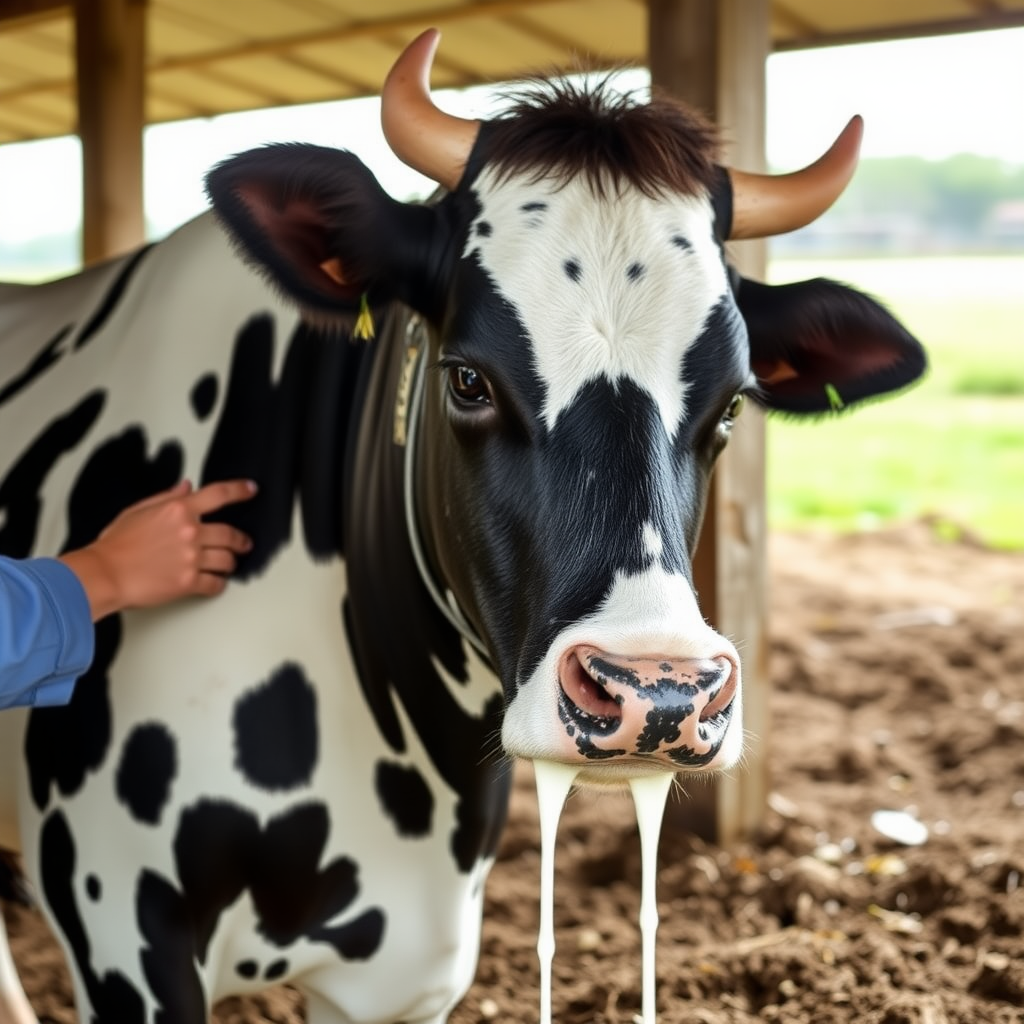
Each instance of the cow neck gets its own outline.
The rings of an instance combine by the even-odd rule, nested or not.
[[[436,607],[464,640],[470,644],[487,664],[491,663],[490,656],[482,640],[466,618],[452,591],[438,582],[428,563],[422,543],[417,512],[415,478],[415,463],[418,429],[422,414],[427,345],[425,324],[419,316],[413,315],[407,327],[406,342],[406,368],[408,373],[411,363],[411,386],[407,400],[400,391],[398,399],[399,405],[405,400],[407,420],[403,469],[404,505],[408,539],[420,578]]]

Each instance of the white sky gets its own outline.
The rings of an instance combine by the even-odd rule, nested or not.
[[[974,152],[1024,166],[1024,28],[926,39],[776,54],[768,62],[768,157],[773,169],[789,170],[814,160],[855,112],[866,117],[863,156],[918,155],[937,160],[957,152]],[[372,99],[240,114],[153,127],[145,133],[146,216],[161,235],[205,208],[201,177],[220,158],[267,141],[296,140],[352,148],[374,170],[387,190],[399,197],[430,192],[429,183],[399,163],[386,148],[379,130],[379,103]],[[71,229],[79,222],[81,201],[80,160],[77,138],[0,146],[0,236],[7,244]],[[485,89],[462,93],[437,93],[438,104],[456,114],[486,116],[490,99]]]

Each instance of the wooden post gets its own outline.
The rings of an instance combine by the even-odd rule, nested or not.
[[[78,0],[74,3],[79,133],[82,145],[83,173],[83,261],[87,264],[131,250],[144,241],[142,133],[144,122],[145,5],[142,0]]]
[[[690,785],[688,801],[671,804],[665,824],[726,844],[751,831],[760,822],[767,797],[768,707],[764,419],[748,404],[715,471],[702,533],[694,565],[695,581],[703,612],[717,629],[734,640],[742,657],[745,748],[744,764],[710,786]],[[652,83],[703,110],[718,124],[724,143],[723,162],[744,170],[761,171],[765,162],[765,65],[770,46],[768,0],[648,0],[649,18],[648,46]],[[766,261],[764,242],[746,242],[729,246],[730,259],[745,275],[763,279]]]

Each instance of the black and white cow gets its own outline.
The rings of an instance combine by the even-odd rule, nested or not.
[[[0,306],[0,550],[19,557],[84,544],[122,507],[180,479],[254,478],[260,496],[225,513],[256,542],[219,599],[115,616],[98,624],[96,660],[67,708],[0,715],[0,844],[18,847],[68,957],[83,1021],[202,1024],[213,1000],[288,979],[306,994],[311,1024],[442,1021],[469,985],[477,957],[483,883],[505,818],[510,755],[579,764],[585,781],[613,784],[638,773],[711,770],[733,764],[741,753],[740,672],[736,649],[701,618],[689,570],[708,480],[744,398],[795,414],[816,413],[906,386],[924,369],[921,347],[872,299],[825,280],[772,288],[732,276],[722,256],[725,239],[786,231],[816,217],[843,188],[856,162],[857,122],[815,166],[778,180],[727,172],[715,163],[712,133],[701,120],[666,100],[640,106],[598,90],[552,83],[485,125],[447,117],[430,104],[427,81],[438,34],[428,31],[408,48],[384,86],[383,125],[396,152],[449,190],[432,205],[396,203],[352,154],[299,145],[267,147],[224,162],[208,179],[213,205],[235,248],[288,298],[284,304],[232,252],[222,227],[205,215],[162,242],[64,281],[3,291]],[[373,311],[375,341],[340,338],[362,312]]]

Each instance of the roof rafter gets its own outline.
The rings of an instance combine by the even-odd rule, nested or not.
[[[23,27],[27,24],[48,19],[70,13],[70,0],[5,0],[0,9],[0,24],[5,30],[15,27]]]
[[[338,40],[348,40],[405,31],[425,25],[439,26],[455,22],[485,18],[502,17],[510,13],[546,4],[556,3],[560,0],[491,0],[483,5],[463,5],[455,7],[441,7],[385,19],[357,21],[296,35],[249,41],[233,46],[182,57],[164,59],[149,65],[150,70],[159,71],[188,64],[192,65],[260,54],[275,53],[299,47]]]
[[[1024,27],[1024,11],[999,10],[981,16],[964,19],[948,19],[892,25],[879,28],[822,34],[809,38],[796,37],[777,41],[774,48],[777,52],[787,52],[792,50],[888,41],[1009,28]]]

